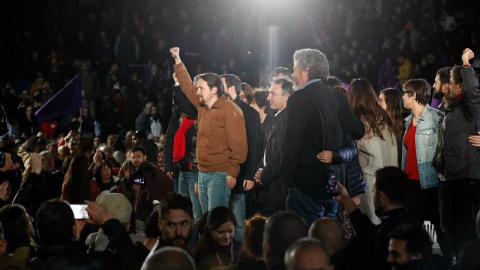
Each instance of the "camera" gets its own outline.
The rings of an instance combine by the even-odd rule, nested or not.
[[[132,173],[130,176],[130,180],[134,183],[132,184],[140,185],[144,185],[145,183],[145,178],[144,173],[139,170],[137,170],[133,172]]]

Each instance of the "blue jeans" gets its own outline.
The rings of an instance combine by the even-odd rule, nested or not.
[[[245,229],[246,209],[245,200],[245,194],[232,194],[229,206],[235,216],[237,223],[237,227],[236,225],[235,230],[234,239],[240,242],[243,242],[244,233]]]
[[[218,206],[223,206],[228,207],[230,199],[231,191],[226,184],[226,180],[227,172],[204,172],[198,171],[198,187],[200,206],[201,204],[202,215],[209,211]]]
[[[179,173],[178,184],[178,192],[187,195],[190,199],[192,203],[194,219],[197,223],[202,218],[202,212],[200,204],[199,197],[194,191],[194,186],[196,182],[197,184],[198,178],[198,171],[182,171]]]
[[[309,227],[317,218],[326,217],[336,218],[338,207],[338,202],[333,199],[316,199],[305,193],[304,193],[297,188],[294,188],[289,190],[286,201],[287,212],[288,211],[296,213],[302,217],[306,222]]]

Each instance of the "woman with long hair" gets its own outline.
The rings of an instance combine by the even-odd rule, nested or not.
[[[72,158],[72,159],[68,167],[68,169],[65,175],[64,180],[62,187],[62,192],[61,199],[66,201],[72,204],[84,204],[85,200],[95,201],[96,197],[101,193],[95,181],[89,179],[89,175],[88,171],[87,164],[88,159],[84,156],[76,156]]]
[[[242,243],[233,240],[235,229],[237,222],[234,214],[228,207],[220,206],[211,210],[206,216],[206,222],[198,244],[195,250],[195,259],[198,270],[209,269],[221,266],[226,266],[230,263],[237,261],[237,255]]]
[[[375,171],[386,166],[398,166],[398,151],[393,126],[387,112],[381,108],[377,101],[375,92],[371,84],[367,79],[362,78],[353,80],[348,88],[349,96],[348,100],[356,117],[362,120],[365,126],[365,136],[357,142],[359,161],[367,183],[370,188],[367,192],[361,195],[360,209],[368,216],[373,223],[379,224],[380,220],[375,213],[374,202],[374,193],[372,189],[375,178]]]
[[[388,114],[392,123],[393,132],[397,140],[398,158],[399,166],[401,161],[401,150],[402,142],[403,135],[405,131],[405,120],[406,115],[403,103],[403,99],[401,91],[395,88],[386,88],[380,92],[378,103]]]
[[[126,189],[123,181],[113,175],[112,170],[112,166],[108,162],[102,161],[100,168],[96,172],[94,176],[94,180],[99,188],[100,192],[106,191],[114,193],[119,193],[126,194]]]

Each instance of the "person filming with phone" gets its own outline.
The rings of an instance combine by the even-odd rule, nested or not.
[[[38,238],[38,246],[30,254],[30,258],[27,265],[32,269],[128,269],[132,269],[136,261],[136,256],[135,247],[132,242],[125,227],[110,213],[108,209],[97,203],[85,200],[85,204],[79,205],[83,213],[82,215],[77,215],[71,210],[77,208],[72,208],[67,202],[56,199],[52,199],[41,204],[35,218],[36,222],[36,230]],[[111,253],[99,252],[91,254],[87,254],[87,246],[78,241],[81,233],[86,223],[90,223],[100,226],[109,240]]]
[[[155,167],[147,161],[147,156],[144,149],[138,146],[134,146],[130,152],[130,156],[132,164],[135,169],[130,176],[130,182],[133,183],[133,188],[135,196],[134,206],[135,224],[137,232],[143,232],[145,228],[145,223],[150,213],[159,207],[159,203],[165,196],[165,195],[174,191],[174,181],[164,174],[160,169]]]
[[[349,216],[358,235],[364,240],[369,237],[373,237],[373,248],[371,253],[378,263],[384,266],[380,269],[387,269],[391,268],[387,264],[389,238],[389,234],[399,225],[404,224],[410,224],[414,226],[423,226],[405,207],[409,185],[409,181],[407,175],[401,169],[392,166],[388,166],[376,171],[376,180],[373,187],[374,195],[374,202],[375,214],[381,219],[381,223],[377,225],[372,223],[366,214],[362,213],[356,204],[349,195],[345,186],[337,181],[338,191],[338,196],[333,197],[343,205],[349,214]],[[347,258],[353,254],[342,254]],[[343,258],[339,258],[340,263]]]

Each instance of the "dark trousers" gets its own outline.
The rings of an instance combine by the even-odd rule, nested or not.
[[[453,257],[452,251],[448,239],[441,229],[438,196],[438,188],[436,187],[425,189],[421,189],[420,184],[418,180],[410,180],[409,190],[406,205],[408,211],[415,215],[420,221],[430,221],[434,225],[437,235],[437,239],[444,257],[447,261],[451,261]]]
[[[441,227],[451,245],[454,254],[458,257],[460,251],[466,244],[477,237],[476,226],[476,217],[479,207],[478,194],[478,188],[480,184],[478,180],[468,179],[459,179],[461,180],[441,181],[438,188],[438,193]]]

